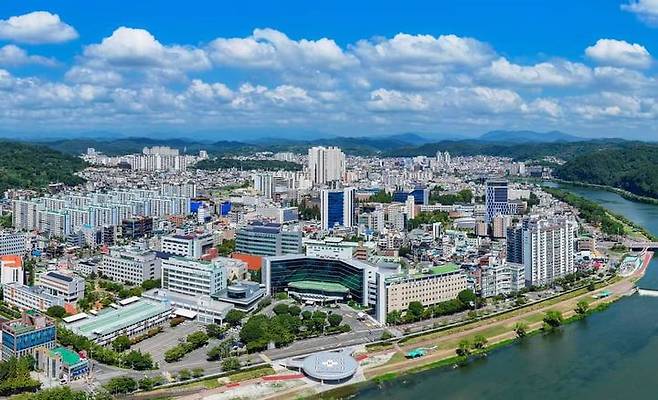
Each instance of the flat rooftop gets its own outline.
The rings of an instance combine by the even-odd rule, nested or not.
[[[294,289],[303,290],[315,290],[319,291],[345,293],[349,293],[349,289],[342,285],[337,283],[322,282],[314,281],[298,281],[294,282],[290,282],[287,286]]]
[[[141,301],[116,309],[112,309],[100,312],[97,316],[91,317],[71,324],[70,328],[76,333],[92,338],[99,335],[103,335],[120,330],[139,322],[150,318],[170,310],[172,306],[148,300],[139,300]]]
[[[50,350],[51,356],[57,355],[61,356],[61,359],[64,364],[68,366],[72,366],[77,364],[81,362],[81,357],[75,352],[67,348],[63,347],[57,347]]]

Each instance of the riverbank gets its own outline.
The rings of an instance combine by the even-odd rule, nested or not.
[[[613,186],[589,183],[585,182],[564,180],[559,178],[550,178],[549,181],[553,181],[558,183],[576,186],[586,187],[609,191],[615,193],[628,200],[638,202],[655,205],[658,205],[658,199],[650,197],[638,195],[626,190],[619,188]]]
[[[632,276],[603,286],[593,292],[585,292],[569,298],[555,304],[550,304],[512,317],[492,321],[465,329],[445,332],[441,335],[432,335],[428,338],[420,336],[410,343],[404,343],[389,350],[380,350],[368,354],[369,358],[393,353],[388,363],[370,368],[364,366],[364,374],[366,381],[316,394],[307,398],[317,400],[338,399],[347,398],[373,382],[378,383],[389,381],[400,377],[433,369],[461,366],[490,352],[522,341],[529,336],[543,333],[543,317],[547,311],[561,311],[565,324],[581,320],[586,317],[575,312],[577,302],[586,301],[590,308],[588,314],[604,310],[612,303],[633,292],[636,282],[644,271],[644,269]],[[461,357],[456,355],[460,340],[471,339],[477,335],[482,335],[488,340],[488,346],[469,357]],[[422,358],[406,359],[405,353],[419,347],[428,348],[432,346],[436,348]],[[516,323],[523,323],[527,325],[525,337],[519,337],[515,330]],[[594,299],[594,295],[607,291],[611,295]]]

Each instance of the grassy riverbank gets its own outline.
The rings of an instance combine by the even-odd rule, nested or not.
[[[545,328],[543,322],[539,321],[531,326],[524,336],[499,335],[489,338],[489,345],[466,356],[459,356],[454,352],[450,355],[434,360],[429,357],[425,358],[427,362],[407,368],[403,365],[404,361],[395,363],[397,367],[395,372],[387,372],[383,374],[374,376],[367,381],[345,386],[313,395],[306,398],[314,400],[338,400],[352,397],[374,383],[380,385],[409,375],[442,368],[458,368],[488,355],[497,350],[528,340],[529,337],[542,334],[547,335],[554,334],[560,327],[549,329]],[[609,307],[611,303],[621,298],[616,297],[603,300],[585,314],[578,314],[574,311],[562,321],[562,326],[580,321],[592,314],[603,311]],[[407,360],[408,363],[415,360]]]
[[[658,241],[658,236],[653,234],[643,227],[631,221],[627,218],[611,211],[590,200],[566,190],[547,187],[542,187],[543,190],[558,199],[578,209],[580,213],[580,217],[592,224],[600,227],[603,232],[610,235],[629,235],[638,234],[652,241]]]
[[[587,187],[599,189],[609,191],[617,194],[628,200],[633,201],[650,204],[658,205],[658,199],[651,197],[638,195],[623,189],[616,187],[608,185],[596,184],[584,182],[576,181],[572,181],[556,178],[550,179],[558,183],[576,186]]]

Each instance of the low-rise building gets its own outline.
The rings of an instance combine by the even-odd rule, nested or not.
[[[173,309],[170,304],[143,299],[137,299],[133,302],[116,308],[104,309],[96,315],[86,315],[82,318],[65,326],[76,334],[81,335],[100,345],[108,345],[118,336],[123,335],[133,337],[143,333],[154,327],[162,325],[169,319]]]
[[[62,299],[67,303],[75,303],[84,296],[85,286],[85,281],[80,277],[70,274],[54,271],[50,271],[43,274],[39,277],[39,284],[49,294]]]
[[[143,293],[144,298],[170,305],[174,308],[172,314],[183,316],[189,319],[194,319],[203,324],[219,324],[223,323],[227,313],[235,307],[232,304],[214,299],[208,295],[189,295],[171,291],[171,290],[159,288],[160,289],[153,289]]]
[[[24,283],[24,275],[22,258],[17,255],[2,255],[0,258],[0,285],[4,285],[12,283],[17,283],[21,285]]]
[[[257,282],[243,281],[239,281],[230,285],[213,295],[214,298],[223,302],[232,304],[238,310],[246,312],[250,312],[257,308],[258,302],[262,299],[265,294],[265,287]]]
[[[21,357],[30,355],[34,355],[35,350],[40,347],[44,347],[49,349],[55,347],[56,335],[56,328],[53,322],[49,318],[34,310],[30,310],[21,314],[21,318],[4,322],[1,324],[2,334],[2,359],[6,360],[13,357]]]
[[[460,291],[467,289],[467,276],[456,264],[446,264],[446,265],[423,269],[415,273],[406,273],[389,276],[383,279],[383,293],[379,294],[385,296],[386,314],[395,311],[405,311],[411,302],[420,302],[424,307],[457,298]]]
[[[156,259],[156,254],[154,251],[141,249],[136,247],[112,247],[108,254],[103,255],[101,263],[98,269],[100,274],[112,280],[119,282],[126,282],[130,284],[138,285],[147,280],[159,279],[161,275],[159,265]]]
[[[6,303],[22,310],[35,310],[46,311],[49,307],[57,305],[63,307],[66,303],[63,299],[50,294],[46,289],[41,286],[28,286],[17,283],[11,283],[3,286],[3,298]]]
[[[191,258],[199,258],[215,246],[215,241],[213,233],[205,233],[201,234],[191,233],[192,234],[182,235],[177,234],[162,237],[161,246],[161,250],[166,253]]]
[[[80,356],[79,354],[65,347],[56,347],[51,349],[46,347],[40,347],[35,350],[35,355],[36,365],[39,370],[43,371],[46,377],[58,381],[62,380],[69,382],[85,377],[89,372],[89,360]]]

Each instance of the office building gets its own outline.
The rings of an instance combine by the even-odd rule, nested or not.
[[[46,312],[48,308],[55,305],[64,307],[66,303],[64,299],[58,297],[50,294],[48,290],[43,287],[38,285],[32,286],[28,286],[17,283],[10,283],[3,286],[3,300],[8,304],[16,307],[22,310],[29,310],[33,309]]]
[[[189,295],[211,295],[226,288],[228,275],[227,270],[230,264],[244,264],[240,260],[222,257],[218,257],[210,261],[198,260],[176,256],[172,256],[161,260],[162,276],[162,283],[161,287],[171,292]]]
[[[45,292],[51,295],[62,299],[67,303],[75,303],[84,296],[85,286],[85,282],[82,278],[72,274],[67,274],[62,272],[50,271],[43,274],[39,278],[39,285],[43,288]]]
[[[426,188],[416,188],[410,191],[397,190],[393,193],[392,197],[394,202],[406,203],[408,196],[413,196],[414,204],[419,205],[429,205],[429,197],[430,191]]]
[[[239,229],[236,233],[236,243],[235,252],[244,254],[262,256],[275,256],[289,254],[298,254],[302,252],[302,231],[284,229],[281,225],[267,223],[255,222]]]
[[[321,225],[323,230],[329,230],[339,226],[350,228],[356,224],[356,202],[355,198],[356,190],[353,188],[343,188],[345,189],[332,190],[326,189],[321,191]]]
[[[456,264],[447,264],[442,266],[426,268],[414,273],[406,273],[391,275],[383,279],[383,295],[385,296],[386,314],[395,311],[405,311],[411,302],[420,302],[424,307],[457,298],[458,293],[467,288],[467,280],[466,275]]]
[[[37,348],[42,347],[50,349],[55,347],[56,337],[56,328],[53,322],[47,317],[39,312],[34,310],[23,312],[21,318],[13,320],[7,321],[1,323],[2,335],[2,360],[6,360],[13,357],[17,358],[32,355]]]
[[[199,258],[215,246],[215,241],[213,233],[192,233],[185,235],[176,234],[162,237],[161,244],[161,250],[166,253],[191,258]]]
[[[122,237],[126,239],[135,240],[145,237],[147,237],[151,235],[153,231],[153,217],[136,216],[136,217],[127,218],[122,220],[121,229],[122,227]]]
[[[326,237],[322,240],[306,239],[303,241],[305,248],[305,254],[310,257],[332,258],[345,259],[345,260],[354,259],[366,261],[375,253],[376,247],[376,242],[355,242],[347,241],[340,237]]]
[[[137,247],[131,247],[127,246],[123,247],[111,247],[109,253],[104,255],[98,269],[99,274],[117,282],[125,282],[134,285],[138,285],[147,280],[159,279],[161,277],[159,264],[156,259],[156,254],[154,251],[141,249]]]
[[[523,255],[527,286],[541,286],[550,284],[556,279],[575,272],[574,263],[575,239],[578,230],[576,221],[565,219],[558,218],[550,220],[542,219],[528,220],[523,229]]]
[[[500,214],[503,215],[514,215],[516,212],[516,204],[509,202],[508,193],[508,182],[505,180],[489,180],[486,182],[485,197],[485,223],[490,224],[495,216]]]
[[[265,257],[263,263],[262,280],[265,285],[267,295],[273,295],[284,292],[303,301],[332,302],[346,302],[351,300],[364,306],[368,305],[368,284],[369,274],[377,268],[360,261],[323,258],[300,255],[289,255],[277,257]]]
[[[21,257],[17,255],[2,255],[0,258],[0,286],[11,283],[17,283],[21,285],[24,283],[23,261]]]
[[[332,182],[341,181],[345,172],[345,155],[338,147],[324,147],[320,146],[310,148],[308,152],[308,165],[310,178],[314,184],[323,185]]]

